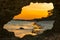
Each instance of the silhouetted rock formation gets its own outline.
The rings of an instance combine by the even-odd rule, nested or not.
[[[56,32],[60,33],[60,17],[59,19],[60,15],[60,1],[56,0],[56,2],[54,4],[54,13],[57,13],[55,14],[56,16],[53,28],[51,29],[55,32]]]
[[[14,34],[9,32],[5,29],[3,29],[4,23],[5,25],[8,21],[12,20],[12,18],[16,15],[18,15],[21,11],[23,6],[29,5],[30,3],[31,2],[35,2],[33,3],[38,2],[53,2],[54,3],[54,7],[56,7],[53,9],[56,10],[56,16],[55,22],[53,27],[52,30],[48,31],[46,31],[42,34],[35,37],[38,38],[36,40],[38,39],[38,40],[42,39],[40,40],[44,40],[44,39],[45,38],[45,40],[50,40],[50,39],[53,40],[60,40],[60,17],[59,19],[60,15],[60,11],[59,13],[60,9],[60,1],[58,0],[0,0],[0,34],[1,36],[0,37],[8,37],[9,36],[10,38],[11,35],[14,36]],[[32,40],[35,40],[35,39],[32,38]],[[46,39],[45,37],[47,37]],[[27,40],[29,40],[28,38]],[[24,38],[24,40],[25,40],[25,39]],[[55,11],[54,11],[54,12],[55,12]]]
[[[4,37],[4,36],[9,36],[10,33],[6,29],[3,29],[4,24],[5,24],[14,18],[13,18],[15,15],[18,15],[21,12],[23,6],[28,5],[30,4],[30,1],[27,0],[0,0],[0,35]],[[4,32],[5,32],[5,33]],[[3,35],[4,34],[4,35]],[[7,35],[6,35],[7,34]]]

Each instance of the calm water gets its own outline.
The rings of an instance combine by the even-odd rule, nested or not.
[[[22,38],[24,35],[29,34],[36,35],[31,33],[33,28],[32,26],[32,22],[34,21],[15,21],[11,20],[11,21],[7,23],[4,27],[6,29],[11,32],[14,32],[15,36]],[[51,29],[53,26],[54,21],[38,21],[40,22],[35,22],[38,24],[42,26],[44,28],[42,29],[48,30],[46,29]],[[25,30],[21,30],[18,28],[22,27],[26,29]]]

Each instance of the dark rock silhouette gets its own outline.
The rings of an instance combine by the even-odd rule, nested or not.
[[[9,21],[13,19],[14,16],[19,14],[21,11],[23,6],[31,4],[30,3],[30,1],[26,0],[12,0],[14,1],[10,0],[0,0],[0,34],[2,37],[6,37],[7,36],[7,38],[10,34],[6,29],[3,29],[4,24],[5,24]],[[5,32],[5,33],[4,34],[4,32]],[[12,35],[13,34],[11,34],[11,35]],[[6,35],[6,34],[7,34],[7,35]]]
[[[25,29],[21,27],[20,29]]]
[[[23,7],[30,4],[30,2],[35,2],[33,3],[38,2],[49,2],[47,3],[52,2],[53,2],[54,6],[54,11],[55,9],[54,13],[56,13],[56,16],[53,28],[51,30],[47,31],[46,30],[43,34],[35,36],[36,37],[32,37],[31,36],[32,40],[41,40],[39,39],[44,40],[60,40],[60,17],[59,19],[60,15],[60,1],[58,0],[0,0],[0,37],[2,37],[2,38],[9,37],[10,39],[11,35],[13,37],[15,37],[13,33],[8,31],[5,29],[3,29],[3,26],[8,22],[13,19],[14,16],[19,14],[21,12],[22,8]],[[31,40],[29,39],[31,38],[27,39],[28,37],[27,35],[27,38],[23,39],[25,40],[26,39],[27,40]],[[5,40],[3,39],[2,39],[0,38],[0,40]],[[19,40],[18,38],[15,40]],[[22,39],[20,39],[20,40],[24,40]],[[8,40],[7,38],[6,40]],[[30,37],[30,36],[29,35],[29,37]]]

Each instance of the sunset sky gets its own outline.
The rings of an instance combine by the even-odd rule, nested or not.
[[[26,6],[22,8],[21,14],[15,16],[13,19],[18,19],[29,20],[37,18],[48,17],[48,10],[52,10],[54,8],[52,3],[32,3],[28,6]]]

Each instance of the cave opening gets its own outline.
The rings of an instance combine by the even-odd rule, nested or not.
[[[6,23],[9,22],[10,20],[12,20],[15,15],[18,15],[21,12],[23,6],[29,5],[30,4],[30,2],[41,2],[40,0],[32,0],[32,1],[31,0],[26,0],[25,2],[24,0],[19,0],[19,1],[18,0],[13,0],[12,2],[11,0],[8,1],[8,0],[2,0],[2,1],[0,0],[0,36],[2,39],[3,37],[7,37],[8,36],[8,37],[11,37],[12,35],[10,35],[10,33],[6,29],[3,29],[3,27]],[[60,17],[60,1],[58,1],[56,2],[53,0],[53,1],[49,0],[49,1],[43,0],[47,2],[53,2],[54,5],[54,13],[56,13],[55,15],[56,15],[55,22],[54,22],[54,25],[51,31],[46,32],[47,33],[47,35],[45,35],[45,36],[50,36],[51,37],[53,35],[53,36],[56,36],[57,35],[60,38],[59,36],[60,34],[59,33],[60,33],[60,23],[59,22],[60,22],[60,18],[59,18]],[[56,35],[53,34],[56,34]],[[24,3],[26,3],[24,4]],[[21,5],[21,4],[23,4]],[[13,33],[12,33],[14,35]],[[49,35],[49,34],[51,34]],[[43,1],[42,1],[43,2]],[[16,6],[17,5],[17,6]],[[44,33],[43,33],[44,34]],[[44,35],[43,35],[44,36]]]

